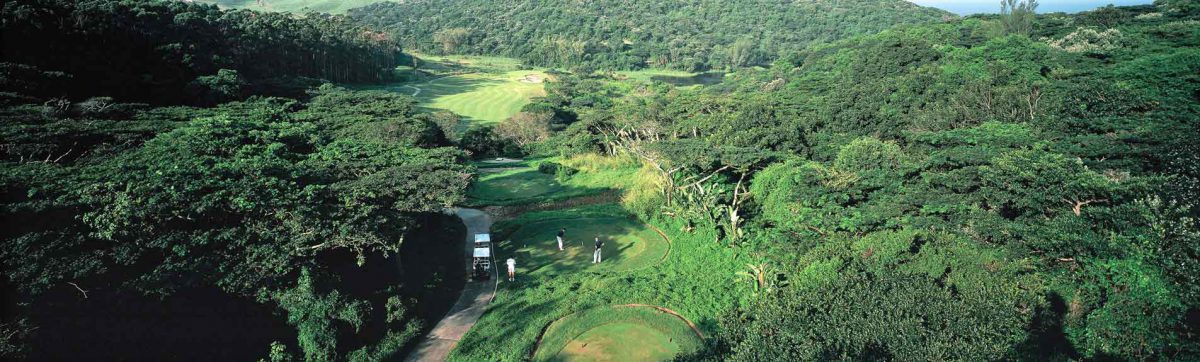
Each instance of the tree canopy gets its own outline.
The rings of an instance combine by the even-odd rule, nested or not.
[[[610,92],[604,77],[564,77],[540,104],[575,121],[546,141],[550,150],[642,155],[653,168],[634,188],[648,188],[627,200],[632,209],[698,234],[714,232],[718,242],[765,255],[766,262],[750,265],[760,296],[724,319],[721,336],[696,357],[717,360],[801,359],[997,360],[1016,359],[1193,359],[1197,354],[1195,280],[1187,274],[1199,261],[1190,228],[1196,217],[1194,156],[1200,113],[1195,97],[1200,88],[1195,31],[1183,29],[1200,15],[1169,1],[1152,6],[1116,7],[1078,14],[1023,15],[1027,24],[1010,24],[1012,14],[975,16],[946,23],[901,27],[808,47],[763,69],[740,69],[719,84],[688,90],[657,83],[639,84],[625,96],[603,102],[590,101]],[[710,157],[740,147],[771,155],[761,158]],[[678,187],[703,179],[703,189]]]
[[[935,22],[953,18],[948,12],[920,7],[906,1],[825,1],[788,2],[752,0],[694,1],[586,1],[582,2],[454,0],[435,1],[382,2],[351,10],[347,14],[356,21],[387,31],[400,39],[406,48],[432,53],[495,54],[518,58],[532,65],[571,68],[582,65],[595,69],[633,69],[649,67],[694,70],[768,64],[812,44],[879,31],[895,25]]]
[[[37,69],[16,71],[5,69],[0,88],[9,92],[16,82],[34,87],[32,95],[50,97],[86,97],[100,94],[129,102],[213,104],[252,94],[270,94],[294,96],[313,83],[304,81],[304,77],[340,81],[375,81],[383,79],[404,57],[398,43],[389,36],[352,23],[343,17],[311,13],[304,16],[244,10],[222,12],[214,5],[180,1],[91,1],[20,0],[6,2],[2,8],[0,29],[3,39],[3,62],[23,64]],[[43,81],[64,74],[87,87],[64,87],[65,83]],[[251,84],[248,88],[235,86],[239,82],[230,71]]]

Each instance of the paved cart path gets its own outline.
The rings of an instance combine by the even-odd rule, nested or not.
[[[465,285],[461,295],[454,305],[411,354],[407,357],[405,361],[444,361],[457,343],[479,319],[495,294],[498,283],[498,270],[500,265],[493,261],[492,276],[488,281],[469,280]],[[474,245],[474,234],[479,233],[489,233],[492,220],[488,214],[480,210],[465,208],[454,209],[455,214],[462,219],[467,228],[467,234],[464,247],[467,274],[469,278],[472,274],[471,255]]]

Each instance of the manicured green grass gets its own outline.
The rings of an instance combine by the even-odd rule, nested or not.
[[[539,161],[538,159],[520,159],[498,158],[496,159],[485,159],[473,162],[470,164],[479,169],[494,169],[505,168],[526,167],[530,167],[535,163]]]
[[[565,188],[555,180],[554,176],[538,172],[538,169],[525,167],[517,169],[493,173],[484,173],[474,182],[468,190],[467,195],[479,204],[509,204],[520,201],[534,199],[544,195],[565,190]]]
[[[557,275],[587,271],[609,273],[650,267],[660,261],[670,250],[669,242],[643,223],[627,218],[581,218],[544,221],[524,225],[499,245],[499,255],[514,255],[518,262],[518,272],[527,275]],[[601,263],[592,263],[595,237],[604,241]],[[563,251],[558,250],[556,236],[559,228],[567,228]]]
[[[552,160],[526,160],[521,162],[500,164],[483,162],[475,163],[482,170],[478,178],[467,191],[468,200],[466,205],[475,206],[494,206],[513,205],[560,200],[576,197],[599,194],[617,187],[613,175],[594,173],[582,173],[560,180],[555,175],[539,172],[537,168],[538,164]],[[631,172],[625,169],[625,173]]]
[[[302,12],[306,9],[321,12],[337,14],[345,13],[349,9],[365,6],[373,3],[384,2],[388,0],[262,0],[260,5],[258,0],[200,0],[200,2],[210,3],[214,3],[218,5],[222,8],[242,8],[261,11],[294,12]]]
[[[544,84],[521,81],[526,75],[533,75],[545,79],[546,74],[540,71],[528,70],[526,71],[511,71],[497,74],[489,73],[475,73],[449,76],[436,79],[423,83],[409,85],[423,90],[416,97],[424,107],[451,111],[475,122],[490,123],[502,121],[516,114],[535,97],[545,96]]]
[[[671,360],[680,352],[691,352],[700,348],[702,342],[686,324],[677,317],[648,307],[598,307],[568,316],[551,324],[543,336],[542,343],[534,355],[534,361],[662,361]]]
[[[510,58],[483,56],[440,56],[418,55],[422,64],[415,70],[405,67],[397,67],[397,73],[410,73],[412,77],[420,80],[391,83],[382,85],[356,85],[351,87],[358,89],[373,89],[386,90],[414,96],[422,107],[432,110],[446,110],[464,117],[468,122],[463,124],[464,129],[471,123],[496,123],[509,118],[516,114],[534,98],[546,95],[543,82],[550,81],[549,75],[538,69],[520,70],[520,62]],[[541,82],[530,81],[527,77],[540,78]]]
[[[679,351],[679,346],[664,334],[640,324],[619,322],[602,325],[589,330],[568,343],[552,360],[559,361],[663,361],[671,360]]]
[[[470,122],[493,123],[502,121],[515,115],[534,98],[545,96],[544,84],[523,82],[524,76],[533,75],[545,79],[546,74],[540,71],[528,70],[526,71],[512,71],[501,73],[475,73],[451,75],[415,82],[393,83],[380,86],[369,85],[356,87],[360,89],[382,89],[415,96],[421,106],[430,109],[449,111],[462,116]]]

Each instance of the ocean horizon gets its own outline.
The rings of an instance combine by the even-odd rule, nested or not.
[[[1039,2],[1038,13],[1064,12],[1069,13],[1074,13],[1091,10],[1112,4],[1117,6],[1140,5],[1152,4],[1153,0],[1048,0]],[[938,8],[961,15],[967,15],[985,13],[998,13],[1000,9],[1000,0],[908,0],[919,5]]]

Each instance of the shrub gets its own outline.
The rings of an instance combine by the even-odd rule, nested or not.
[[[553,112],[520,112],[512,117],[503,121],[495,127],[494,131],[500,136],[513,142],[518,146],[525,147],[536,142],[540,142],[545,140],[550,137],[551,130],[550,125],[553,116]]]
[[[220,69],[215,75],[203,76],[198,77],[188,85],[189,93],[196,97],[195,102],[202,105],[213,105],[237,99],[242,96],[243,90],[246,85],[245,81],[236,70],[224,69]]]
[[[1081,27],[1075,31],[1058,40],[1049,40],[1048,44],[1053,47],[1062,50],[1073,53],[1098,54],[1106,54],[1113,50],[1121,48],[1124,42],[1122,33],[1117,29],[1108,29],[1103,31],[1099,31],[1093,28]]]
[[[470,152],[472,157],[479,158],[499,157],[509,155],[515,155],[520,153],[519,148],[514,144],[496,134],[492,127],[486,126],[473,127],[464,132],[459,142],[459,147]]]

